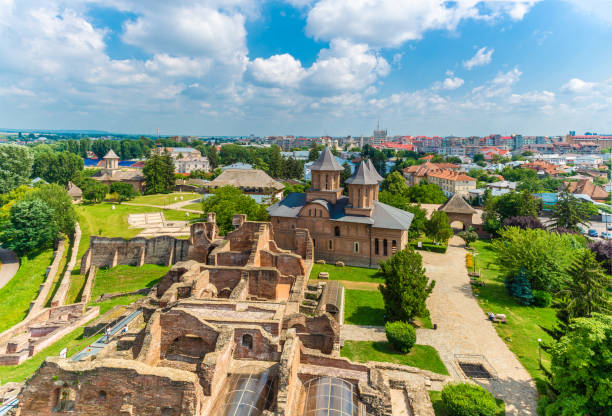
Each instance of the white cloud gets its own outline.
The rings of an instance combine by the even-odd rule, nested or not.
[[[249,69],[252,76],[256,82],[265,85],[292,87],[296,87],[305,75],[305,71],[302,67],[301,62],[289,54],[284,54],[280,55],[274,55],[267,59],[257,58],[249,64]]]
[[[449,77],[445,78],[442,82],[438,81],[439,82],[434,83],[433,89],[454,90],[460,87],[464,84],[464,80],[458,77],[454,77],[451,72]]]
[[[25,89],[15,86],[1,87],[0,85],[0,96],[8,96],[10,95],[15,96],[34,97],[35,93],[29,90]]]
[[[338,38],[350,39],[353,43],[365,43],[378,47],[396,47],[407,41],[421,39],[424,33],[430,30],[455,30],[460,21],[468,19],[484,19],[491,20],[506,16],[516,20],[520,20],[536,1],[515,0],[501,1],[458,0],[451,2],[443,0],[320,0],[309,10],[306,32],[316,39],[327,40]]]
[[[473,67],[485,65],[491,63],[492,59],[492,55],[495,49],[489,49],[486,47],[482,47],[477,51],[473,57],[468,60],[463,62],[463,66],[470,71]]]
[[[573,78],[561,87],[561,91],[568,91],[574,93],[585,93],[591,91],[597,84],[592,82],[587,82],[577,78]]]

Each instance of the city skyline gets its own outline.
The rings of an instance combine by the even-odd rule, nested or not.
[[[378,119],[390,134],[480,136],[491,134],[562,135],[570,131],[612,132],[612,52],[608,46],[612,37],[612,3],[601,0],[486,1],[426,2],[300,0],[261,2],[247,0],[198,2],[183,0],[167,5],[162,2],[147,3],[146,8],[131,0],[86,1],[64,0],[51,2],[0,0],[0,58],[4,63],[0,78],[0,126],[21,129],[99,130],[128,133],[154,134],[156,127],[167,134],[222,135],[369,135]]]

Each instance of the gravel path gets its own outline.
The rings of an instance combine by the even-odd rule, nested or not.
[[[427,302],[432,321],[438,325],[438,330],[417,329],[417,343],[435,346],[453,378],[461,379],[455,360],[455,354],[474,354],[484,356],[497,374],[497,379],[481,384],[495,395],[506,401],[506,415],[536,415],[537,392],[529,374],[499,336],[472,294],[465,265],[465,251],[462,240],[456,236],[450,240],[447,254],[422,252],[424,265],[428,276],[437,281],[434,290]]]
[[[6,285],[13,277],[19,269],[19,260],[15,253],[11,251],[6,249],[0,248],[0,288]]]

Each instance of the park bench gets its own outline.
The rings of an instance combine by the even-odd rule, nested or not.
[[[504,323],[508,322],[505,314],[495,314],[495,318],[494,318],[493,322]]]

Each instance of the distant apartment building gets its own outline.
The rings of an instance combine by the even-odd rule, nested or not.
[[[580,144],[582,146],[586,146],[585,149],[589,149],[590,151],[597,152],[603,149],[612,147],[612,135],[589,134],[588,133],[584,135],[567,135],[565,138],[566,141],[570,143]]]
[[[609,194],[604,188],[594,184],[590,179],[582,179],[576,182],[564,182],[564,186],[567,188],[569,192],[575,195],[585,195],[592,199],[594,202],[598,202],[603,203],[607,202],[609,198]]]
[[[205,172],[209,172],[211,169],[209,159],[201,154],[197,149],[186,147],[168,147],[166,148],[155,149],[152,151],[161,152],[168,152],[173,159],[176,173],[188,174],[194,171],[199,170]]]
[[[476,179],[470,177],[464,173],[460,172],[461,166],[448,163],[437,163],[425,162],[424,164],[411,166],[403,169],[402,173],[408,185],[412,186],[417,185],[422,181],[429,183],[438,185],[444,191],[445,195],[450,196],[456,193],[466,196],[469,191],[476,188]]]
[[[485,160],[491,160],[495,157],[507,157],[511,156],[510,151],[506,149],[502,149],[498,147],[492,146],[489,147],[484,147],[480,149],[480,154],[481,152],[484,156]]]
[[[565,169],[562,167],[543,160],[534,160],[536,161],[529,162],[522,165],[522,168],[535,170],[538,174],[550,176],[554,176],[565,172]]]

